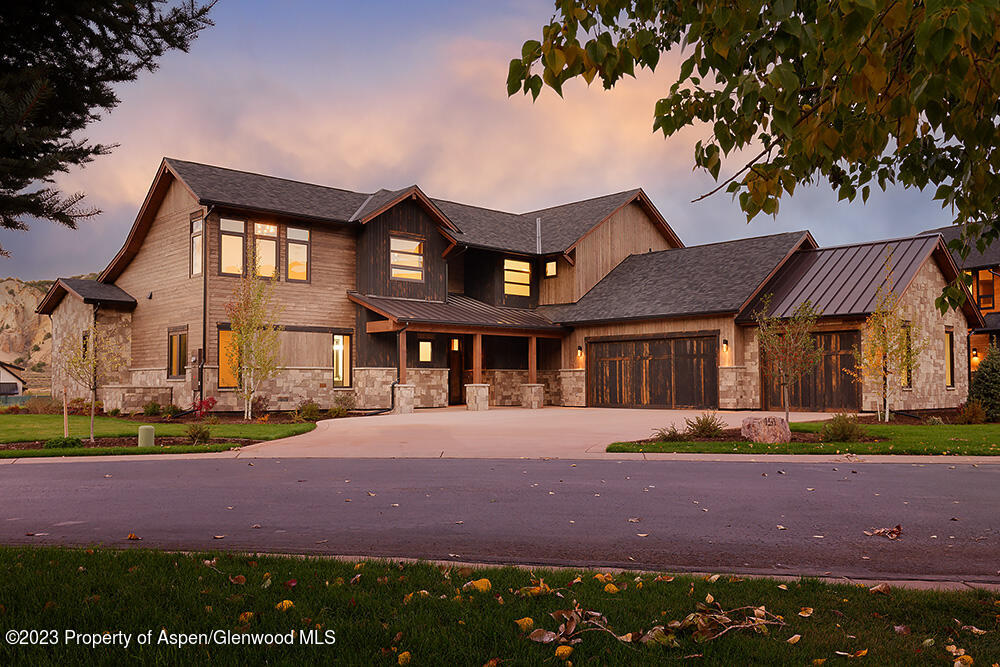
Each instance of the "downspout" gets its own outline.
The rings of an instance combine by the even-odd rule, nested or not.
[[[202,266],[203,288],[202,321],[202,351],[198,369],[198,393],[199,401],[204,401],[204,368],[207,360],[208,338],[208,268],[207,264],[209,249],[208,216],[214,211],[215,205],[209,205],[206,210],[203,220],[202,229]]]

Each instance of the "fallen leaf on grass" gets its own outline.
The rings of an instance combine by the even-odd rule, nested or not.
[[[462,590],[474,590],[481,593],[487,592],[491,590],[491,583],[489,579],[485,578],[474,580],[472,580],[466,583],[462,586]]]
[[[653,581],[656,582],[670,582],[674,581],[675,577],[673,576],[658,575]]]
[[[556,633],[545,629],[539,628],[530,633],[528,637],[530,640],[541,643],[552,643],[557,637]]]
[[[555,658],[563,660],[567,660],[573,652],[573,647],[564,645],[556,648],[555,653]]]
[[[788,590],[788,586],[785,584],[779,584],[777,587],[778,589],[786,591]]]
[[[801,635],[799,634],[795,634],[787,639],[786,642],[793,645],[797,643],[801,639]]]
[[[252,620],[254,616],[254,612],[244,612],[239,615],[239,622],[244,625],[248,624]]]
[[[617,594],[621,589],[612,583],[607,583],[604,588],[604,592],[611,594]]]
[[[715,574],[705,578],[705,580],[709,583],[715,583],[720,578],[720,574]]]
[[[290,600],[285,599],[287,600],[283,600],[276,604],[275,609],[284,612],[294,607],[294,603]]]
[[[909,627],[905,625],[895,625],[894,628],[895,633],[901,635],[910,635],[911,631]]]
[[[813,613],[813,608],[809,607],[802,607],[798,614],[800,617],[809,618]]]
[[[235,576],[230,576],[229,578],[230,582],[236,585],[242,585],[246,583],[246,577],[243,575],[237,575]]]
[[[530,617],[524,617],[514,621],[522,632],[527,632],[532,629],[534,625],[534,620]]]
[[[970,632],[975,635],[979,636],[984,635],[988,631],[980,629],[975,626],[971,625],[964,625],[960,628],[963,630],[966,630]]]
[[[411,653],[408,651],[404,651],[398,655],[397,663],[402,666],[410,664],[411,660]]]
[[[877,585],[870,588],[869,591],[871,593],[884,594],[889,595],[891,590],[890,587],[887,583],[882,583]]]

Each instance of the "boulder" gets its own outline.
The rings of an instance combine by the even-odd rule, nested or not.
[[[742,420],[741,431],[741,437],[755,443],[788,443],[791,439],[790,429],[785,419],[780,417],[749,417]]]

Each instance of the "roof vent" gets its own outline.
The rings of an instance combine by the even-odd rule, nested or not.
[[[542,252],[541,225],[541,218],[536,216],[536,254],[541,254]]]

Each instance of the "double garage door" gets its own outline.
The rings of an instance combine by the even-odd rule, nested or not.
[[[587,342],[587,405],[594,407],[665,408],[716,408],[718,404],[718,335],[713,332],[705,335],[639,337]]]
[[[813,334],[821,354],[821,359],[817,366],[789,387],[789,409],[795,411],[840,411],[851,412],[861,410],[861,385],[849,372],[857,366],[854,350],[860,348],[860,332],[856,330]],[[780,385],[774,374],[765,373],[762,381],[765,388],[765,410],[784,410],[784,402]]]

